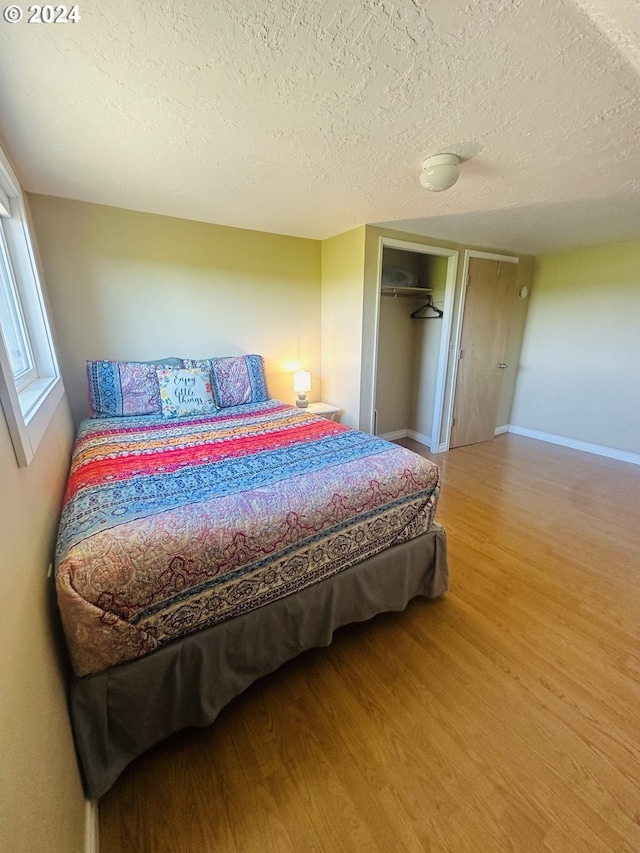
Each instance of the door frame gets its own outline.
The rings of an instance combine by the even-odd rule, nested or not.
[[[462,281],[458,309],[453,327],[451,353],[455,354],[451,379],[451,390],[444,419],[445,440],[438,450],[445,451],[449,449],[456,389],[458,368],[460,357],[460,348],[466,296],[469,274],[469,266],[471,258],[478,258],[518,264],[520,257],[469,249],[465,249],[463,254]]]
[[[452,323],[459,250],[382,236],[378,240],[377,276],[372,387],[370,422],[374,435],[377,428],[375,407],[377,378],[379,332],[381,297],[382,261],[384,248],[395,248],[422,254],[448,257],[448,261],[438,362],[438,366],[434,396],[434,410],[429,449],[433,452],[438,452],[444,406],[447,371],[451,349],[449,345]]]

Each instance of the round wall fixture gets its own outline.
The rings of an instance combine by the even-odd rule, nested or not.
[[[459,167],[460,159],[457,155],[451,154],[439,154],[426,159],[423,163],[423,170],[420,176],[420,182],[425,189],[436,192],[446,190],[455,184],[459,176]]]
[[[519,289],[518,294],[518,298],[522,300],[525,300],[528,296],[529,291],[527,286],[523,286]]]

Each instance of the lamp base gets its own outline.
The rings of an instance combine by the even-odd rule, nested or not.
[[[298,393],[298,397],[295,403],[297,407],[302,408],[308,408],[308,401],[305,393]]]

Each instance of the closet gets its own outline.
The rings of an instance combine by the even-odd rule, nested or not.
[[[534,258],[465,247],[461,244],[436,245],[422,241],[419,236],[367,226],[365,236],[357,232],[350,236],[353,254],[345,254],[343,242],[335,246],[340,249],[330,260],[349,258],[348,271],[337,264],[341,295],[347,282],[357,296],[363,284],[362,336],[352,336],[352,326],[325,327],[333,348],[341,341],[341,353],[347,353],[351,363],[360,367],[357,403],[359,429],[392,439],[408,436],[428,446],[432,452],[441,452],[453,446],[480,441],[508,430],[534,269]],[[486,297],[476,293],[476,271],[486,267],[497,292]],[[477,357],[488,338],[487,358],[496,383],[484,384],[485,374]],[[364,247],[364,264],[357,264]],[[470,279],[469,302],[465,297]],[[470,435],[471,426],[479,432]]]
[[[431,440],[443,329],[450,324],[443,324],[445,297],[448,280],[455,276],[456,252],[437,250],[417,245],[415,250],[382,245],[377,357],[375,383],[375,434],[392,439],[409,436],[430,446]]]

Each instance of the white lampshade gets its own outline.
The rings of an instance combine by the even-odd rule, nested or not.
[[[295,392],[301,394],[307,393],[311,388],[311,374],[307,371],[301,370],[294,373],[294,382],[293,387]]]
[[[460,163],[460,159],[457,155],[449,154],[441,154],[430,157],[423,162],[423,170],[420,176],[420,181],[423,187],[431,191],[437,192],[445,190],[456,184],[459,174],[458,164]]]

